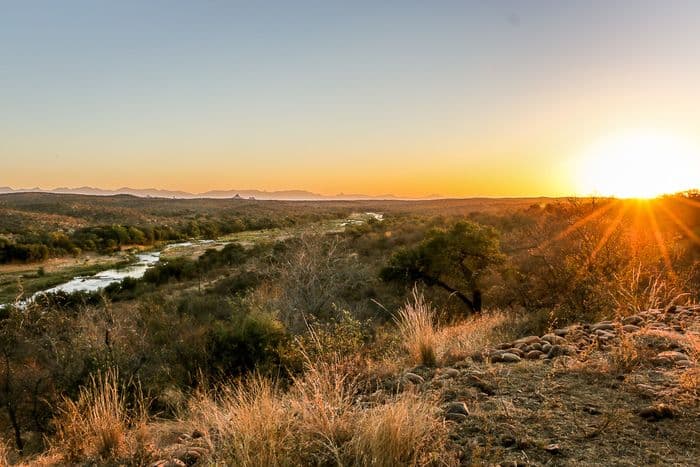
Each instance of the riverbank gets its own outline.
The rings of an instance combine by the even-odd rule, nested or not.
[[[0,265],[0,303],[10,303],[20,296],[27,297],[39,291],[51,288],[68,281],[78,276],[89,276],[111,268],[125,266],[132,262],[132,256],[124,251],[111,255],[104,255],[90,254],[77,257],[53,258],[41,263]]]

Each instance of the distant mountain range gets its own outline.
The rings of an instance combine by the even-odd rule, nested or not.
[[[148,188],[144,189],[137,189],[126,187],[113,190],[85,186],[74,188],[61,187],[53,189],[31,188],[26,189],[22,188],[16,189],[9,187],[0,187],[0,194],[27,192],[92,195],[103,196],[109,196],[121,194],[126,194],[141,197],[176,198],[188,199],[197,198],[214,198],[218,199],[237,198],[254,198],[260,200],[345,200],[418,199],[414,198],[400,197],[390,194],[374,196],[361,194],[350,194],[324,195],[303,190],[266,191],[262,190],[213,190],[201,193],[192,193],[183,191]],[[419,198],[422,199],[431,199],[442,198],[439,194]]]

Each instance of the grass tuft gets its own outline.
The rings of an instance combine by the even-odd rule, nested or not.
[[[425,300],[424,296],[414,288],[412,295],[413,300],[407,303],[398,312],[395,318],[400,335],[413,363],[429,366],[435,366],[437,359],[437,332],[434,323],[435,311]]]

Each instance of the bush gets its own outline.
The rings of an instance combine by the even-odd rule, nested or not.
[[[280,359],[280,349],[286,339],[286,334],[281,323],[269,315],[262,313],[252,313],[235,316],[229,321],[215,323],[212,330],[209,334],[206,356],[209,373],[221,376],[239,375],[256,369],[260,371],[271,370],[279,365]]]

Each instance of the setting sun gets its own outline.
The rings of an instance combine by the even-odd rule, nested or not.
[[[629,131],[601,139],[592,145],[584,152],[579,161],[580,169],[577,175],[581,193],[626,198],[651,198],[662,194],[679,192],[695,186],[700,168],[697,151],[692,145],[675,135],[658,131]]]

